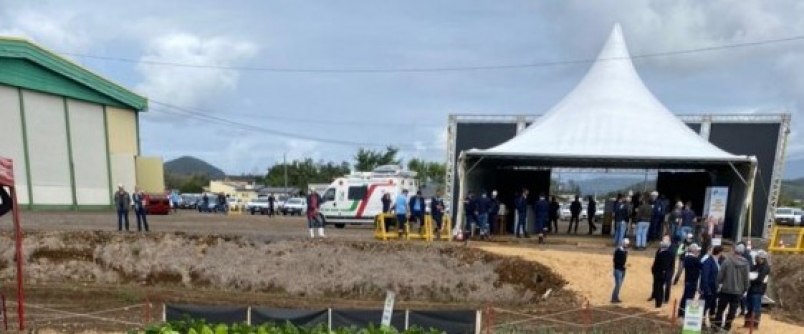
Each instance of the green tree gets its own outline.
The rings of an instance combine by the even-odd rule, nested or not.
[[[349,173],[350,169],[348,162],[337,163],[320,161],[315,163],[310,157],[306,159],[292,161],[285,164],[282,163],[276,164],[269,169],[264,179],[264,183],[270,186],[281,187],[285,185],[285,170],[287,167],[287,183],[289,187],[304,189],[311,183],[329,183],[335,178]]]
[[[446,167],[445,163],[429,162],[418,158],[414,158],[408,161],[407,166],[408,170],[414,171],[417,173],[417,177],[423,187],[424,186],[433,185],[440,186],[445,184],[446,172]]]
[[[210,178],[205,175],[196,174],[189,177],[183,179],[183,180],[178,188],[181,193],[201,193],[204,187],[208,186],[210,182]]]
[[[383,153],[383,151],[378,151],[362,148],[360,148],[354,157],[355,159],[355,169],[359,171],[371,171],[377,167],[382,165],[397,164],[401,164],[401,160],[397,158],[398,148],[392,146],[388,146]]]

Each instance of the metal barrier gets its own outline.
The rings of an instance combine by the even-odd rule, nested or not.
[[[403,233],[399,234],[399,225],[396,216],[392,214],[380,214],[375,217],[375,238],[380,240],[399,239],[409,240],[414,239],[429,241],[438,240],[450,240],[451,222],[447,215],[443,215],[442,228],[437,231],[434,228],[435,225],[431,215],[425,215],[424,223],[420,225],[418,231],[411,231],[411,224],[406,222]]]
[[[804,253],[804,228],[800,227],[784,227],[774,226],[772,231],[770,244],[768,250],[772,252],[785,253]]]

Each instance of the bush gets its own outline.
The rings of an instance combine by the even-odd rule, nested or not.
[[[326,325],[321,325],[314,327],[297,327],[290,323],[285,323],[284,325],[266,324],[260,325],[236,324],[229,326],[222,324],[210,324],[202,320],[194,320],[189,318],[181,321],[173,321],[161,324],[154,325],[143,330],[135,330],[129,331],[129,334],[441,334],[442,332],[434,329],[426,330],[419,328],[413,328],[403,331],[397,331],[395,328],[370,326],[365,328],[351,327],[336,329],[329,331]]]

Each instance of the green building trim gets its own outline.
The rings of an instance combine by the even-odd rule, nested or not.
[[[131,109],[139,112],[146,111],[148,106],[147,99],[132,92],[56,54],[26,40],[12,38],[0,37],[0,83],[23,88],[35,91],[44,92],[103,105]]]

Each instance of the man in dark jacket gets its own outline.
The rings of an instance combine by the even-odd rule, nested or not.
[[[149,231],[149,227],[147,219],[147,213],[146,198],[145,193],[140,190],[139,186],[135,186],[135,190],[132,195],[132,199],[136,218],[138,231],[141,232],[144,226],[145,231],[148,232]]]
[[[515,199],[514,203],[514,207],[516,211],[517,217],[515,227],[515,234],[517,238],[526,237],[524,238],[529,238],[526,227],[527,220],[528,206],[527,201],[528,191],[527,189],[523,189],[520,195]]]
[[[704,316],[708,316],[710,325],[714,324],[717,307],[717,295],[718,287],[717,278],[720,265],[718,264],[723,250],[722,246],[715,246],[709,255],[705,255],[702,259],[702,265],[700,287],[701,295],[705,302],[704,309]]]
[[[498,194],[496,190],[493,190],[490,197],[491,205],[488,216],[488,222],[490,234],[494,231],[498,229],[497,224],[497,219],[500,209],[500,205],[499,200],[497,197]],[[502,231],[501,227],[499,230]]]
[[[492,206],[492,202],[487,196],[485,192],[483,192],[480,197],[477,201],[477,220],[479,225],[480,235],[481,240],[487,239],[489,234],[489,224],[488,220],[490,211]]]
[[[436,194],[431,200],[431,208],[430,210],[432,219],[435,225],[436,237],[439,237],[442,229],[444,210],[444,202],[441,197],[442,193],[439,189]]]
[[[474,232],[473,230],[476,226],[478,222],[477,219],[477,201],[474,196],[473,192],[469,192],[466,197],[464,207],[465,205],[465,213],[466,217],[465,228],[466,231]]]
[[[6,191],[4,187],[0,186],[0,217],[11,211],[13,207],[13,204],[12,199],[8,192]]]
[[[747,292],[750,284],[749,275],[750,265],[742,255],[745,251],[745,245],[737,245],[735,248],[735,253],[727,256],[723,262],[718,273],[718,283],[721,287],[718,297],[718,308],[715,321],[714,326],[726,331],[730,331],[734,320],[741,297]],[[724,324],[722,319],[728,307],[728,315],[727,313]]]
[[[419,224],[419,232],[422,233],[422,229],[424,225],[424,220],[426,209],[426,203],[421,191],[419,189],[415,195],[410,198],[409,202],[409,206],[411,211],[410,222],[415,222]]]
[[[618,296],[623,283],[626,271],[626,266],[628,253],[627,249],[629,245],[629,241],[626,237],[617,248],[614,253],[613,258],[613,273],[615,281],[615,285],[612,294],[611,303],[616,304],[622,303]]]
[[[630,211],[628,207],[625,202],[623,194],[619,194],[613,208],[614,221],[613,222],[615,226],[614,233],[614,244],[617,245],[621,242],[625,235],[630,215]]]
[[[550,215],[549,221],[547,228],[549,233],[554,233],[558,234],[558,222],[560,215],[560,204],[557,200],[556,196],[552,196],[550,203],[549,215]]]
[[[685,277],[683,295],[679,304],[678,315],[681,319],[684,317],[687,300],[694,298],[697,291],[701,272],[701,268],[700,247],[696,244],[691,244],[687,249],[683,261]]]
[[[750,274],[750,285],[747,293],[748,307],[748,314],[746,315],[744,328],[745,327],[753,326],[755,330],[758,329],[761,318],[762,299],[765,293],[770,272],[770,267],[767,261],[768,253],[763,250],[757,251],[755,259],[756,263],[753,267]]]
[[[579,223],[580,216],[582,209],[582,204],[578,195],[576,195],[575,200],[571,203],[570,208],[571,217],[569,223],[567,234],[569,234],[573,229],[573,223],[574,225],[574,232],[576,235]]]
[[[549,222],[549,203],[545,197],[544,193],[540,193],[539,198],[536,202],[534,206],[534,211],[536,222],[536,232],[540,243],[544,242],[544,231],[546,230],[546,226]]]
[[[588,234],[593,234],[597,229],[595,223],[597,212],[597,204],[593,196],[590,195],[588,198],[587,213],[588,222],[589,228]]]
[[[114,201],[117,212],[118,222],[118,231],[122,231],[125,222],[125,230],[128,231],[129,229],[129,218],[128,216],[129,208],[131,205],[131,198],[128,192],[125,191],[123,185],[119,183],[118,187],[118,191],[114,195]]]
[[[661,238],[661,232],[666,213],[665,210],[663,201],[659,197],[658,191],[653,191],[650,195],[650,202],[652,209],[652,217],[650,221],[649,236],[649,241],[658,240]]]
[[[667,278],[672,274],[672,269],[675,257],[669,240],[664,240],[660,243],[660,247],[656,252],[651,270],[653,278],[653,285],[651,298],[649,300],[654,300],[656,308],[659,308],[669,300],[670,283]]]

